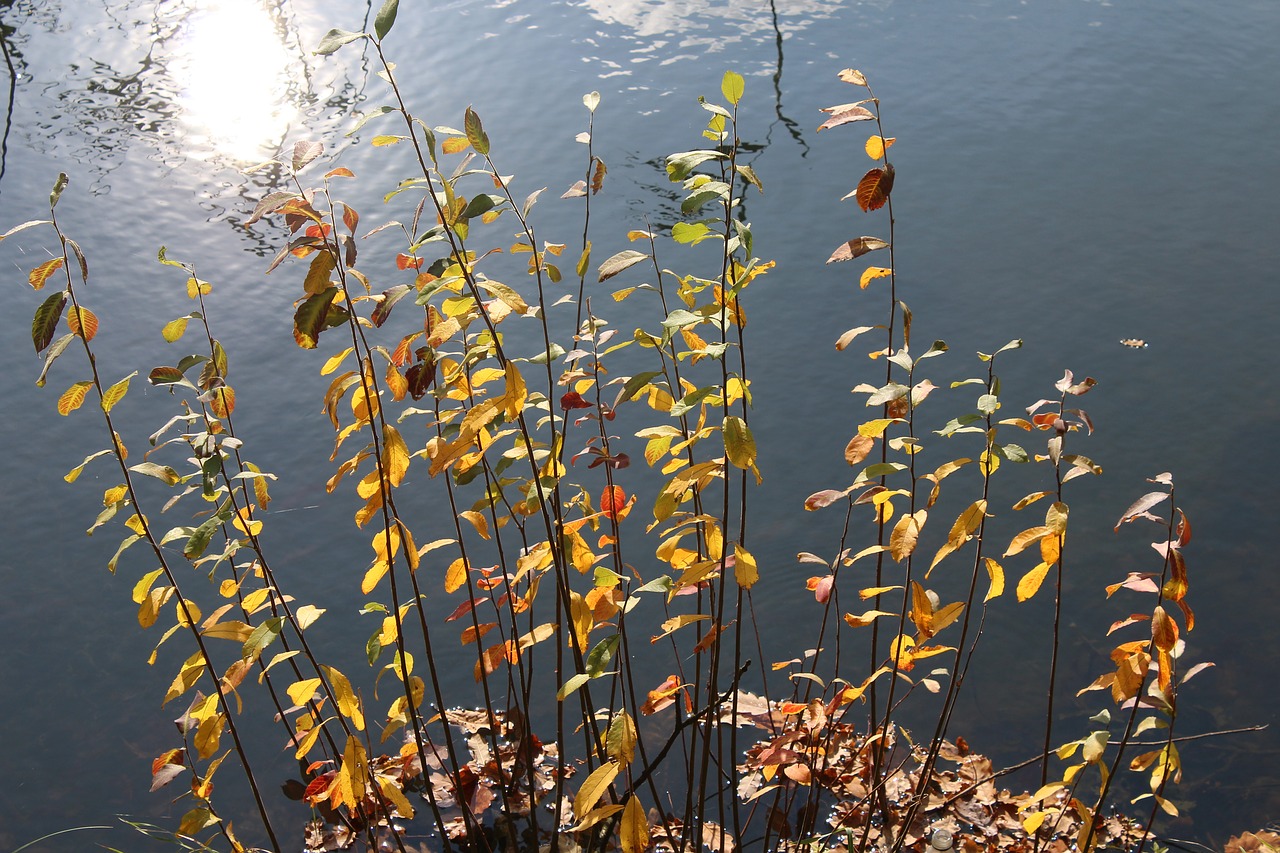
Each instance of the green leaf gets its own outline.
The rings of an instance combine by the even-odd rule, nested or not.
[[[587,673],[590,677],[599,677],[605,674],[605,667],[609,664],[620,641],[620,635],[615,634],[602,640],[593,647],[586,658],[585,665]]]
[[[398,0],[385,0],[375,19],[374,27],[376,36],[380,40],[384,39],[392,27],[396,19],[398,8]]]
[[[564,348],[553,341],[548,350],[528,359],[530,363],[542,365],[558,359],[565,354]]]
[[[654,378],[661,375],[661,371],[649,371],[632,376],[625,384],[623,391],[618,400],[619,403],[625,402],[631,399]]]
[[[703,399],[719,390],[717,386],[709,386],[697,389],[687,394],[674,404],[669,413],[673,417],[678,417],[689,412],[699,405]]]
[[[684,309],[673,310],[663,323],[665,340],[670,340],[676,332],[685,327],[695,325],[702,322],[707,318]]]
[[[344,45],[353,41],[367,37],[366,33],[345,31],[337,28],[329,30],[312,54],[324,56],[331,55]]]
[[[557,700],[562,701],[575,692],[583,685],[589,681],[591,676],[584,673],[576,674],[566,681],[557,693]]]
[[[725,155],[716,151],[704,149],[673,154],[667,157],[666,168],[669,178],[673,182],[679,182],[684,180],[696,166],[708,160],[715,159],[723,159]]]
[[[708,226],[702,223],[685,223],[681,222],[674,225],[671,232],[672,239],[679,243],[686,243],[695,245],[707,239],[719,238],[721,235],[712,231]]]
[[[242,650],[242,659],[251,662],[256,661],[262,653],[280,634],[286,617],[274,617],[266,620],[255,628],[249,639],[245,641]]]
[[[602,263],[599,268],[599,276],[598,281],[603,282],[613,277],[632,266],[650,258],[647,254],[634,250],[624,250],[614,255]]]
[[[470,145],[480,156],[488,156],[490,149],[489,139],[483,129],[481,121],[478,115],[471,106],[467,106],[464,121],[465,134]]]
[[[184,556],[193,560],[199,558],[207,548],[214,533],[223,523],[223,519],[216,515],[205,521],[190,535],[183,549]]]
[[[161,385],[180,384],[194,388],[195,386],[187,380],[183,374],[178,368],[170,366],[158,366],[149,373],[148,379],[151,384],[159,386]]]
[[[294,339],[301,348],[315,348],[321,331],[326,327],[326,321],[334,298],[338,291],[337,286],[331,286],[325,290],[306,299],[295,312],[294,325]]]
[[[739,102],[744,93],[745,84],[743,76],[732,71],[726,71],[723,77],[721,89],[724,96],[728,102],[736,106]]]
[[[49,198],[50,202],[50,208],[53,209],[58,202],[61,195],[69,183],[69,179],[66,173],[59,173],[58,177],[52,190]]]
[[[395,111],[392,106],[382,105],[359,118],[353,126],[345,135],[349,137],[354,135],[368,122],[374,119]]]
[[[32,339],[37,353],[41,352],[50,344],[68,298],[65,290],[50,295],[37,309],[34,315],[32,325]]]

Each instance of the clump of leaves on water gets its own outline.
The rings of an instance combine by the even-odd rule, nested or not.
[[[764,190],[737,137],[746,81],[726,72],[697,148],[667,156],[666,175],[681,191],[681,221],[600,235],[589,214],[609,172],[591,139],[600,96],[587,94],[582,178],[560,195],[583,210],[581,235],[547,240],[536,231],[544,190],[505,172],[477,111],[467,108],[460,128],[428,124],[410,112],[383,47],[398,9],[388,0],[368,33],[331,30],[318,53],[360,42],[372,51],[389,85],[388,102],[357,122],[379,130],[371,145],[404,156],[411,172],[385,195],[394,218],[374,224],[338,193],[355,175],[343,165],[303,179],[325,155],[320,143],[300,141],[274,165],[284,177],[248,219],[280,222],[284,246],[266,270],[298,268],[293,340],[324,355],[316,394],[335,433],[328,492],[355,493],[352,532],[366,556],[346,582],[369,640],[347,660],[328,662],[316,652],[315,632],[340,617],[295,597],[270,546],[270,487],[280,478],[249,460],[254,438],[236,432],[232,358],[215,333],[211,281],[159,250],[194,309],[162,326],[163,340],[191,350],[148,372],[149,383],[172,392],[175,412],[132,457],[115,421],[137,372],[119,378],[92,346],[101,328],[85,299],[87,256],[58,224],[55,208],[68,183],[59,177],[48,216],[10,230],[52,226],[60,250],[29,274],[32,289],[61,284],[37,309],[31,331],[44,385],[54,361],[74,346],[87,358],[56,406],[66,416],[94,400],[109,442],[66,476],[70,482],[98,458],[113,462],[120,482],[106,489],[92,531],[121,519],[126,532],[108,566],[142,565],[131,593],[143,628],[166,624],[151,663],[179,636],[187,643],[162,702],[181,708],[175,745],[152,761],[153,789],[182,790],[178,834],[221,849],[565,850],[920,849],[1039,851],[1147,845],[1157,812],[1178,813],[1167,787],[1182,774],[1174,729],[1180,685],[1208,664],[1185,666],[1185,636],[1194,625],[1184,553],[1191,531],[1167,473],[1119,519],[1157,521],[1159,571],[1134,572],[1106,589],[1150,596],[1154,602],[1111,626],[1132,633],[1089,687],[1111,695],[1085,735],[1057,744],[1055,700],[1071,480],[1103,470],[1075,447],[1094,427],[1076,401],[1096,385],[1067,371],[1048,397],[1014,414],[995,369],[1021,341],[979,355],[980,374],[942,389],[924,372],[947,344],[912,344],[912,315],[899,290],[892,207],[896,176],[878,102],[863,74],[849,68],[838,77],[865,98],[827,108],[822,130],[874,121],[863,150],[875,162],[848,196],[888,230],[843,241],[826,262],[888,256],[855,276],[868,298],[884,298],[882,324],[852,327],[834,343],[838,354],[869,340],[871,371],[852,388],[868,411],[846,443],[842,473],[815,457],[816,491],[797,509],[844,514],[835,540],[798,550],[815,616],[787,661],[761,661],[768,602],[758,595],[770,568],[751,551],[753,494],[762,480],[746,354],[747,287],[776,269],[761,257],[741,197]],[[985,624],[1023,552],[1034,558],[1013,586],[1018,602],[1052,593],[1043,749],[1021,766],[999,770],[950,731],[953,711]],[[242,731],[275,724],[298,774],[284,792],[305,805],[284,827],[266,779],[283,772],[275,755],[250,751]],[[1126,767],[1142,775],[1152,805],[1143,820],[1112,813],[1116,779]],[[1051,487],[1010,498],[997,493],[1002,466],[1042,464]],[[901,703],[933,696],[933,731],[900,727]],[[1039,790],[1015,794],[996,780],[1028,765],[1039,767]],[[596,310],[625,300],[643,323],[623,333]],[[1000,552],[1003,507],[1037,514]],[[228,757],[244,774],[224,796],[220,770]],[[409,490],[429,490],[433,512],[410,509]],[[955,401],[954,414],[927,417],[942,397]],[[457,689],[457,669],[470,673],[477,688]]]

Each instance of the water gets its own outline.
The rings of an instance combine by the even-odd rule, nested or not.
[[[1273,329],[1280,173],[1272,145],[1278,109],[1280,7],[1270,2],[757,2],[463,2],[403,11],[388,44],[416,113],[455,126],[469,103],[482,115],[503,171],[558,192],[579,178],[584,92],[601,91],[595,142],[611,171],[594,211],[598,257],[622,248],[624,229],[675,219],[660,158],[697,145],[700,93],[715,99],[726,67],[748,77],[743,134],[768,191],[747,201],[759,253],[780,267],[752,288],[750,353],[758,386],[753,426],[766,453],[753,548],[767,570],[765,592],[778,624],[813,612],[794,553],[830,549],[833,518],[798,511],[807,493],[844,484],[838,456],[862,412],[848,394],[859,357],[830,349],[843,329],[864,323],[872,298],[851,284],[862,266],[821,263],[839,242],[882,227],[839,200],[865,168],[859,130],[815,133],[821,107],[853,98],[834,74],[851,65],[868,73],[896,137],[898,264],[919,340],[947,339],[953,354],[938,362],[934,382],[978,373],[970,353],[1026,338],[1002,371],[1011,401],[1047,396],[1064,367],[1101,380],[1084,402],[1100,428],[1085,451],[1107,468],[1101,482],[1079,483],[1072,522],[1099,532],[1080,539],[1070,578],[1064,698],[1101,672],[1105,627],[1125,606],[1102,601],[1102,585],[1149,564],[1139,530],[1103,535],[1152,474],[1172,470],[1197,533],[1188,555],[1200,624],[1190,638],[1197,658],[1217,661],[1183,696],[1183,733],[1273,722],[1280,665],[1270,643],[1278,583],[1266,525],[1275,507],[1278,354]],[[317,409],[316,360],[287,345],[295,274],[261,275],[281,236],[269,224],[243,225],[272,178],[240,172],[298,137],[315,137],[362,179],[352,203],[375,222],[382,192],[404,171],[397,153],[344,138],[350,111],[382,104],[386,89],[355,45],[326,60],[309,53],[329,26],[362,30],[373,13],[352,4],[318,0],[138,2],[52,0],[0,4],[15,80],[0,181],[0,226],[38,217],[58,170],[72,176],[58,215],[89,255],[105,372],[112,377],[175,358],[156,330],[190,309],[179,277],[153,260],[161,244],[215,283],[222,338],[240,375],[238,418],[264,467],[284,473],[332,441]],[[46,243],[26,233],[0,244],[0,365],[0,484],[0,636],[4,726],[1,850],[66,827],[113,823],[115,813],[166,823],[186,808],[148,790],[148,761],[171,744],[175,707],[157,708],[178,652],[144,665],[156,636],[138,629],[128,595],[141,564],[104,572],[116,534],[83,537],[109,475],[92,467],[74,487],[57,478],[100,446],[88,409],[63,419],[52,410],[56,395],[82,372],[68,356],[42,391],[27,329],[36,301],[24,282]],[[1280,815],[1275,733],[1189,743],[1177,836],[1215,842]],[[323,496],[324,470],[286,477],[276,488],[276,546],[301,597],[349,609],[350,570],[366,558],[342,543],[350,501]],[[1045,654],[991,660],[972,685],[955,728],[1000,766],[1034,753]],[[1001,608],[988,648],[1040,648],[1047,601]],[[167,417],[165,398],[135,382],[125,425],[142,437]],[[139,837],[120,830],[76,832],[38,849],[79,850],[95,842],[142,850]],[[1063,698],[1060,732],[1078,732],[1102,700]],[[550,214],[543,235],[573,243],[576,213]],[[1134,336],[1151,346],[1129,351],[1117,342]],[[364,640],[337,636],[332,650]]]

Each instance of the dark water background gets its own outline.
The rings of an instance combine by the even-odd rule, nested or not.
[[[758,253],[779,267],[751,288],[751,349],[766,488],[757,499],[753,548],[764,569],[765,623],[786,627],[814,611],[795,552],[832,549],[834,519],[799,511],[804,495],[846,482],[839,454],[863,412],[847,389],[871,376],[859,357],[830,348],[844,328],[878,321],[881,302],[855,288],[862,265],[823,266],[839,242],[884,227],[839,201],[866,167],[860,129],[815,133],[821,107],[856,97],[834,75],[847,66],[865,70],[882,102],[895,157],[900,288],[916,315],[916,341],[946,339],[953,353],[930,366],[937,385],[980,371],[971,353],[1026,338],[1001,369],[1011,407],[1049,395],[1063,368],[1100,380],[1083,402],[1100,429],[1083,450],[1107,469],[1101,480],[1075,483],[1069,569],[1060,740],[1083,733],[1100,695],[1069,696],[1104,667],[1106,625],[1128,611],[1101,588],[1129,571],[1155,568],[1142,531],[1109,529],[1152,474],[1172,470],[1197,536],[1188,553],[1198,623],[1190,656],[1219,663],[1183,693],[1182,733],[1275,722],[1280,664],[1275,647],[1279,577],[1274,545],[1277,411],[1280,75],[1280,3],[1254,1],[778,2],[405,2],[388,46],[415,111],[430,123],[459,125],[466,104],[482,114],[502,170],[558,192],[580,176],[584,92],[601,91],[595,142],[611,171],[593,213],[597,259],[624,247],[624,230],[676,218],[661,157],[698,145],[698,94],[716,100],[725,68],[747,76],[742,133],[768,192],[747,199]],[[345,539],[351,500],[322,494],[328,470],[301,467],[331,446],[316,358],[287,343],[297,272],[261,273],[281,236],[271,225],[242,226],[271,179],[240,171],[300,137],[316,138],[362,179],[352,201],[372,223],[382,195],[408,169],[400,154],[344,137],[352,111],[382,104],[385,88],[355,46],[325,60],[309,53],[330,25],[362,30],[372,13],[360,4],[318,0],[46,1],[0,3],[0,20],[15,74],[4,139],[0,229],[39,216],[57,172],[72,176],[58,215],[91,259],[91,294],[109,377],[175,360],[158,326],[190,310],[180,279],[153,259],[162,244],[216,284],[214,311],[238,381],[238,425],[264,469],[279,472],[272,534],[299,597],[348,610],[366,545]],[[167,650],[153,670],[144,663],[157,637],[138,628],[128,595],[142,566],[125,559],[118,577],[104,571],[118,534],[84,537],[110,475],[92,467],[74,487],[59,476],[102,445],[88,409],[63,419],[52,408],[59,392],[82,372],[68,354],[41,391],[28,328],[37,299],[24,282],[48,241],[28,233],[0,245],[0,583],[0,850],[68,826],[113,823],[116,813],[165,823],[186,809],[148,791],[150,759],[171,745],[175,707],[157,707],[180,652]],[[1003,765],[1036,751],[1049,600],[998,608],[985,663],[968,688],[954,729]],[[1280,818],[1279,732],[1188,744],[1186,783],[1173,794],[1185,813],[1169,834],[1212,843]],[[123,415],[137,445],[169,415],[165,399],[136,381]],[[119,829],[66,835],[35,850],[146,849],[141,838]],[[541,236],[573,243],[581,232],[576,206],[546,201]],[[324,652],[349,649],[368,635],[328,637]],[[950,416],[967,404],[957,391],[935,407]],[[1045,471],[1026,471],[1012,481],[1042,488]],[[1119,339],[1145,338],[1148,349],[1125,350]]]

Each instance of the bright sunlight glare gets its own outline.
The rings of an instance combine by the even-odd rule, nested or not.
[[[203,0],[187,23],[187,35],[182,48],[183,81],[182,98],[194,144],[192,154],[205,146],[214,154],[246,162],[256,162],[270,155],[283,139],[296,110],[287,100],[288,72],[291,60],[273,20],[259,0]]]

